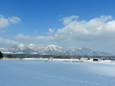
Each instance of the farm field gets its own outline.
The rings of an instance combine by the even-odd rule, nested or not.
[[[71,62],[55,61],[51,61],[45,62],[45,60],[34,60],[30,59],[32,60],[0,60],[0,86],[115,86],[115,63],[110,63],[92,62]]]

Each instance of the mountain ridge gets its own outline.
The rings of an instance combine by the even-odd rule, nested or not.
[[[84,48],[69,49],[65,49],[56,45],[49,45],[45,47],[39,47],[33,44],[20,44],[20,45],[9,47],[11,48],[0,48],[0,52],[1,50],[4,54],[5,53],[9,54],[7,53],[16,54],[33,54],[48,55],[80,55],[95,56],[93,55],[98,56],[108,56],[113,55],[105,52],[103,52],[92,50],[88,48],[82,47]]]

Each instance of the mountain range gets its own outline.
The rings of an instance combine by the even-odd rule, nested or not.
[[[39,47],[33,44],[20,44],[20,45],[9,47],[11,48],[0,48],[0,51],[2,51],[2,53],[9,54],[32,54],[47,55],[80,55],[95,56],[93,55],[98,56],[110,56],[111,54],[104,52],[97,51],[89,49],[90,48],[84,48],[86,47],[82,48],[70,49],[65,49],[61,47],[54,45],[49,45],[46,47]]]

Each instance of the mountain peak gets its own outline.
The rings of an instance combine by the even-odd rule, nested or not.
[[[21,44],[16,47],[18,47],[22,50],[26,49],[26,46],[23,44]]]
[[[63,48],[56,45],[49,45],[45,48],[51,50],[58,50]]]
[[[84,48],[79,48],[72,50],[65,49],[56,45],[49,45],[46,47],[39,47],[33,44],[19,44],[21,45],[10,47],[12,48],[0,48],[1,51],[4,52],[13,52],[15,54],[19,52],[22,52],[26,54],[26,53],[30,54],[37,53],[41,55],[85,55],[94,56],[92,55],[99,56],[103,56],[106,55],[104,56],[110,55],[112,55],[104,52],[101,52],[93,50],[92,50],[88,48],[82,47]]]
[[[46,47],[59,47],[56,45],[49,45]]]

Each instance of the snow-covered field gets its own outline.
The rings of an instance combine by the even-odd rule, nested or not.
[[[0,60],[0,86],[115,86],[115,63],[110,63],[92,62],[70,62],[56,61],[51,61],[45,62],[45,60],[36,60],[30,59],[32,60]]]

